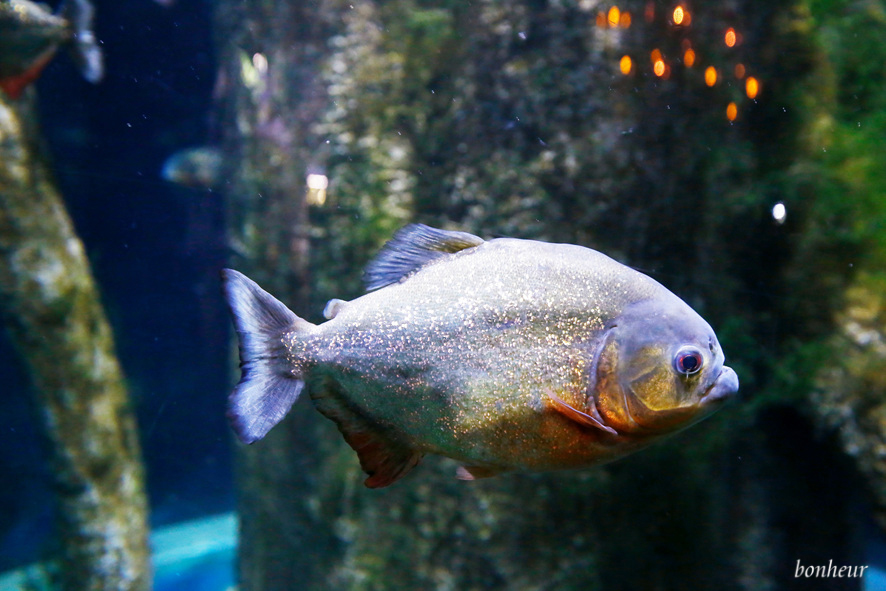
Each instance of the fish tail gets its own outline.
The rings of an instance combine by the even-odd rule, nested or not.
[[[223,269],[222,274],[224,293],[232,315],[238,337],[242,376],[229,398],[228,417],[236,434],[242,442],[250,444],[263,438],[287,413],[304,387],[303,375],[289,359],[284,339],[288,334],[309,329],[314,326],[296,315],[284,305],[243,274],[230,269]]]
[[[89,0],[65,0],[60,11],[63,17],[70,23],[73,37],[71,41],[71,54],[79,70],[85,79],[92,83],[97,83],[103,78],[104,70],[103,55],[93,31],[94,8]]]

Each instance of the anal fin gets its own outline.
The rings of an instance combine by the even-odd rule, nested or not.
[[[345,439],[348,443],[357,453],[363,470],[368,474],[368,478],[364,481],[364,485],[369,488],[380,488],[388,486],[401,478],[414,468],[422,460],[423,454],[412,450],[407,447],[393,443],[389,439],[370,430],[346,432],[342,430]]]
[[[17,75],[0,79],[0,88],[13,100],[18,99],[29,85],[39,78],[41,73],[51,60],[55,53],[55,46],[43,52],[38,58],[37,57],[25,71]]]
[[[420,461],[424,454],[415,450],[387,435],[377,426],[373,425],[355,410],[351,408],[336,395],[334,388],[313,388],[321,391],[317,394],[312,393],[312,398],[317,408],[322,414],[336,423],[345,440],[357,454],[362,468],[369,476],[363,483],[367,488],[382,488],[394,483],[414,468]]]

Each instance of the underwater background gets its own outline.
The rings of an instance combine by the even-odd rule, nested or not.
[[[886,273],[886,4],[876,0],[799,0],[703,2],[556,0],[216,1],[97,1],[95,30],[105,57],[105,77],[95,86],[82,79],[64,47],[20,98],[0,95],[0,310],[6,329],[0,336],[0,573],[45,561],[52,585],[62,588],[225,589],[263,589],[882,589],[886,561],[886,347],[883,309]],[[429,457],[407,479],[381,491],[364,490],[359,463],[333,426],[303,401],[265,440],[248,448],[235,443],[225,417],[226,398],[236,378],[236,346],[217,275],[227,265],[244,271],[306,319],[317,322],[326,300],[359,296],[363,267],[397,229],[413,221],[487,236],[510,236],[589,245],[659,280],[710,321],[742,383],[738,400],[698,426],[617,463],[580,472],[508,475],[473,483],[454,481],[452,461]],[[35,294],[18,288],[46,276],[17,262],[19,235],[57,190],[82,245],[100,298],[88,298],[107,320],[124,377],[114,412],[97,420],[126,441],[130,410],[138,445],[121,444],[136,475],[122,488],[133,502],[109,503],[108,521],[130,517],[131,551],[97,550],[88,540],[114,541],[114,531],[68,517],[84,514],[82,488],[65,473],[58,418],[62,412],[89,449],[88,406],[52,403],[78,394],[73,382],[56,385],[64,395],[46,395],[67,359],[53,352],[55,330],[80,310],[41,316]],[[797,577],[797,565],[869,566],[863,577]],[[144,566],[142,513],[154,531],[154,576]],[[185,572],[203,557],[213,566],[201,581]],[[183,548],[176,567],[165,547]],[[96,483],[116,467],[92,470]]]

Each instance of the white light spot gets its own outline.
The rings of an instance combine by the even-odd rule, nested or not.
[[[268,70],[268,61],[266,57],[261,53],[255,53],[252,58],[253,65],[256,71],[260,75],[265,75]]]
[[[324,190],[328,188],[328,179],[325,175],[319,174],[308,174],[306,182],[309,189],[316,190]]]
[[[773,206],[772,211],[772,216],[777,224],[783,224],[786,218],[786,208],[783,202],[778,202]]]
[[[308,188],[306,198],[308,205],[316,205],[323,206],[326,200],[326,190],[328,187],[328,179],[325,175],[312,173],[307,175],[306,183]]]

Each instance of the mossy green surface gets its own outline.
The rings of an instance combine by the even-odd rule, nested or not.
[[[54,488],[58,504],[59,536],[51,572],[58,588],[69,590],[147,590],[152,585],[147,542],[147,510],[139,442],[125,383],[115,353],[112,335],[81,243],[76,235],[40,151],[32,94],[14,102],[0,95],[0,303],[5,324],[30,371],[35,401],[49,444]]]

